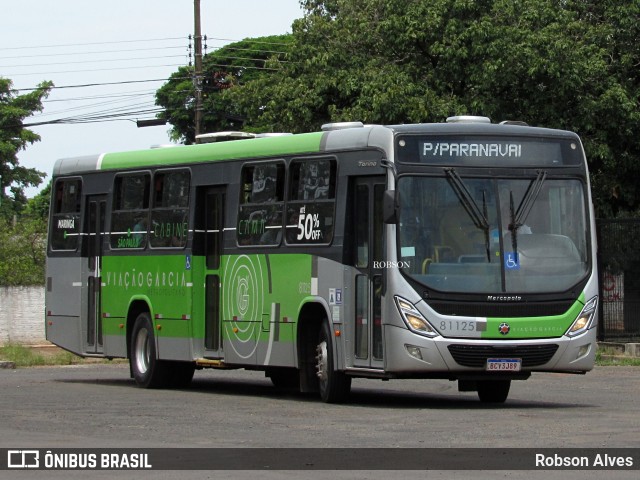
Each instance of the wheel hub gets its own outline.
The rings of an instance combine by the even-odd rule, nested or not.
[[[135,351],[135,360],[138,371],[143,374],[146,373],[149,368],[150,359],[149,336],[145,327],[139,330],[136,338]]]
[[[317,347],[316,364],[316,373],[321,382],[326,382],[328,378],[328,362],[327,345],[326,341],[322,341]]]

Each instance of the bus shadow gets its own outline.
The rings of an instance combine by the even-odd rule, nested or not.
[[[396,389],[378,389],[370,387],[354,387],[346,402],[338,407],[400,409],[422,409],[463,410],[474,409],[478,410],[509,409],[580,409],[597,407],[596,405],[525,399],[519,398],[517,392],[513,392],[506,402],[501,404],[489,404],[480,402],[475,393],[459,393],[453,388],[446,388],[439,391],[424,392]],[[286,402],[317,403],[331,409],[336,406],[322,404],[317,393],[301,393],[295,389],[277,388],[267,379],[199,378],[195,377],[190,386],[185,388],[166,390],[187,395],[195,395],[199,394],[265,398]],[[55,382],[75,384],[93,384],[110,387],[139,389],[132,378],[95,378],[93,379],[57,379]]]
[[[435,409],[523,409],[566,409],[595,407],[596,405],[557,402],[541,400],[529,400],[518,398],[516,393],[503,404],[489,404],[480,402],[475,393],[465,394],[460,394],[455,390],[451,392],[415,392],[407,390],[386,390],[356,387],[352,389],[350,396],[341,406],[348,406],[360,408]],[[184,391],[197,392],[211,394],[237,396],[251,396],[275,399],[292,402],[310,402],[322,404],[317,393],[302,393],[294,389],[277,388],[273,386],[269,380],[259,381],[235,380],[227,379],[223,380],[204,379],[193,381],[192,385]]]

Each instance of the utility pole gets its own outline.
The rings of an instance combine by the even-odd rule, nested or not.
[[[202,40],[201,27],[200,4],[200,0],[194,0],[194,12],[195,28],[194,33],[195,55],[195,62],[194,83],[196,99],[195,97],[195,136],[199,135],[201,131],[202,103],[202,87],[203,83],[202,70]]]

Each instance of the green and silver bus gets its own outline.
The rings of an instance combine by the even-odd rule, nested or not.
[[[465,116],[449,118],[446,123],[385,126],[356,123],[328,124],[319,132],[106,154],[59,160],[54,168],[47,258],[46,339],[83,357],[129,358],[131,375],[141,387],[186,386],[200,368],[240,368],[264,371],[274,384],[319,394],[324,402],[339,402],[348,396],[352,378],[392,379],[406,378],[458,380],[459,391],[476,391],[482,402],[505,402],[512,380],[525,380],[534,372],[584,373],[594,368],[598,296],[594,221],[586,159],[579,137],[574,133]]]

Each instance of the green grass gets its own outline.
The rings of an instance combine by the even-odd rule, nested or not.
[[[18,367],[27,367],[53,365],[69,365],[83,362],[81,358],[68,352],[62,352],[51,355],[44,355],[37,353],[32,349],[18,344],[7,344],[0,347],[0,360],[13,362]]]
[[[640,366],[640,358],[634,357],[621,356],[617,351],[607,348],[599,348],[596,353],[596,365],[601,366]]]

